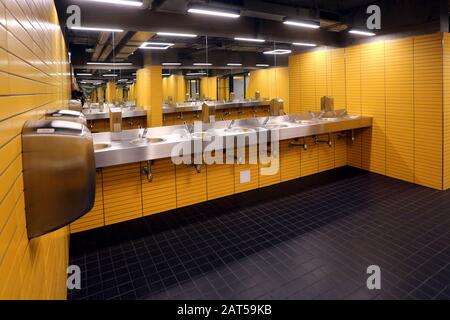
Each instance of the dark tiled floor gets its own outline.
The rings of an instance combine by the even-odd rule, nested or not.
[[[330,172],[158,215],[76,235],[71,237],[71,264],[78,264],[82,270],[82,290],[69,292],[69,299],[450,299],[450,192],[441,192],[349,168],[344,168]],[[372,292],[366,288],[366,268],[370,265],[380,265],[382,290]]]

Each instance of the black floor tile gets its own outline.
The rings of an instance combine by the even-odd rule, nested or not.
[[[274,186],[200,204],[71,236],[71,264],[79,265],[82,271],[82,289],[69,291],[69,299],[450,299],[450,192],[441,192],[347,167]],[[368,265],[378,265],[381,269],[381,290],[369,290],[365,284],[368,276],[366,272]]]

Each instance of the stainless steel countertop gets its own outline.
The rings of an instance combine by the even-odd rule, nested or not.
[[[93,134],[94,144],[107,144],[107,148],[95,151],[96,168],[99,168],[143,161],[167,158],[171,157],[172,150],[176,146],[180,148],[194,150],[193,146],[200,143],[203,151],[212,142],[202,141],[202,137],[192,136],[183,125],[162,127],[148,128],[146,138],[163,138],[164,142],[143,144],[135,144],[131,142],[143,133],[143,129],[129,130],[117,134],[106,132]],[[275,130],[266,129],[262,124],[266,118],[256,118],[236,120],[232,128],[249,128],[254,133],[230,133],[223,130],[230,125],[230,121],[221,121],[214,124],[202,124],[201,130],[194,130],[194,132],[205,132],[217,139],[223,139],[224,147],[231,136],[235,140],[240,136],[257,135],[257,142],[262,134],[267,135],[278,133],[278,140],[285,140],[306,137],[344,131],[372,126],[372,117],[366,117],[349,116],[332,120],[321,120],[311,124],[299,123],[294,120],[308,120],[310,113],[270,118],[269,124],[280,124],[286,127]],[[247,141],[247,145],[255,143]]]
[[[171,106],[165,105],[163,107],[163,114],[169,114],[185,112],[192,112],[201,111],[204,102],[210,106],[214,106],[216,110],[232,109],[237,108],[244,108],[264,106],[270,106],[270,100],[237,100],[235,101],[208,101],[200,102],[184,103]]]
[[[87,120],[91,120],[108,119],[110,118],[109,112],[109,108],[105,108],[102,112],[98,109],[85,109],[81,112],[85,115]],[[139,117],[147,116],[147,111],[143,109],[139,108],[132,108],[128,107],[122,109],[122,118],[126,118]]]

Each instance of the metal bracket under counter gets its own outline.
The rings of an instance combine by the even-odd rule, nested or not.
[[[175,147],[185,150],[191,150],[191,154],[194,153],[195,147],[200,145],[200,152],[204,151],[212,141],[206,137],[218,137],[224,140],[223,146],[227,147],[226,139],[232,138],[236,143],[238,137],[247,137],[254,134],[255,139],[244,139],[246,145],[258,144],[262,133],[270,143],[270,135],[276,134],[278,140],[289,140],[347,131],[372,126],[372,117],[349,117],[333,121],[323,121],[312,124],[302,125],[291,123],[287,127],[282,126],[276,130],[266,129],[263,124],[265,118],[257,118],[236,120],[233,125],[237,128],[250,128],[251,132],[221,135],[214,132],[223,132],[230,125],[230,121],[221,121],[214,124],[203,124],[201,132],[187,133],[185,126],[172,126],[148,128],[146,141],[142,144],[133,142],[139,139],[142,130],[126,130],[120,133],[122,139],[113,141],[109,132],[93,134],[94,142],[97,145],[103,144],[107,147],[95,150],[95,159],[97,168],[159,159],[170,158]],[[286,121],[286,117],[271,117],[271,122]]]

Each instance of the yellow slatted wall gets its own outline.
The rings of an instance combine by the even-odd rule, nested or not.
[[[138,218],[143,216],[143,210],[141,194],[142,187],[141,182],[141,168],[140,163],[130,164],[111,167],[103,169],[103,195],[104,203],[105,225],[108,225],[132,219]]]
[[[104,218],[103,195],[103,190],[102,171],[98,169],[96,179],[96,188],[95,201],[93,209],[75,222],[70,225],[70,229],[71,233],[74,233],[83,231],[104,226]]]
[[[141,178],[143,198],[143,215],[146,216],[164,211],[175,209],[177,205],[176,188],[175,168],[170,159],[155,160],[151,166],[152,178],[150,181],[146,175],[142,175]],[[142,164],[142,168],[149,166],[146,162]]]
[[[443,157],[443,145],[442,141],[443,133],[443,121],[442,117],[443,111],[443,63],[442,34],[438,33],[414,38],[414,161],[415,182],[419,184],[438,189],[442,189]]]
[[[177,207],[182,207],[206,201],[207,199],[207,188],[206,169],[203,167],[200,173],[198,173],[194,166],[190,167],[183,165],[176,165],[176,177],[177,199]]]
[[[414,76],[414,41],[411,37],[404,39],[396,40],[386,42],[386,109],[386,174],[392,177],[410,182],[414,182]]]
[[[299,55],[289,56],[289,92],[290,108],[289,113],[293,114],[301,112],[301,106],[300,95],[301,83]]]
[[[446,81],[446,60],[442,59],[446,51],[442,46],[444,36],[444,45],[448,36],[441,33],[436,34],[378,42],[341,49],[330,49],[328,55],[322,50],[290,57],[291,81],[291,101],[299,101],[299,111],[318,110],[320,96],[326,93],[334,96],[336,109],[346,106],[350,114],[374,116],[373,129],[355,130],[355,142],[347,144],[347,152],[346,161],[342,155],[343,145],[338,149],[338,140],[334,148],[336,165],[336,151],[339,150],[340,166],[345,161],[352,166],[438,189],[450,187],[450,164],[442,160],[448,149],[443,150],[444,120],[448,115],[450,122],[450,112],[445,104],[447,100],[442,98],[450,89]],[[314,172],[316,164],[311,164],[311,158],[316,158],[313,154],[304,153],[302,171]],[[327,151],[321,144],[319,148],[319,172],[322,166],[328,168],[331,164],[321,162],[327,154],[320,154]],[[293,77],[300,72],[299,80]],[[442,88],[447,85],[449,90]]]
[[[444,34],[443,51],[444,51],[443,58],[444,68],[443,72],[444,90],[444,151],[444,179],[443,177],[444,190],[450,189],[450,36],[449,32]]]
[[[373,116],[373,127],[370,129],[364,129],[362,139],[362,168],[380,174],[385,174],[386,158],[386,119],[385,80],[385,65],[384,61],[385,53],[385,42],[377,42],[371,44],[363,45],[361,49],[361,71],[362,79],[361,94],[362,116]]]
[[[57,231],[31,241],[27,239],[24,203],[20,132],[24,121],[41,118],[45,109],[66,108],[70,93],[70,81],[68,75],[67,54],[53,1],[47,0],[0,0],[0,221],[0,299],[66,299],[66,270],[68,262],[68,240],[69,228],[63,228]]]

